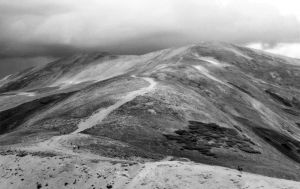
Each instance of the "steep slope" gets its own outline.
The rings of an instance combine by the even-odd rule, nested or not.
[[[202,43],[198,45],[163,50],[139,56],[116,56],[100,53],[78,55],[51,63],[39,68],[34,68],[3,79],[0,84],[0,121],[1,129],[0,144],[4,155],[17,155],[21,152],[26,155],[51,153],[54,157],[65,155],[84,159],[88,157],[97,158],[114,158],[120,161],[140,162],[160,160],[171,155],[176,159],[187,158],[195,162],[222,166],[268,176],[300,181],[300,60],[274,55],[230,44],[220,43]]]

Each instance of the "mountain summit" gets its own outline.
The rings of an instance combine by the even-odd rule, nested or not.
[[[279,188],[283,186],[300,187],[300,167],[300,60],[284,57],[230,44],[205,42],[200,44],[177,48],[172,48],[141,55],[111,55],[107,53],[98,53],[82,54],[61,59],[43,66],[28,69],[0,80],[0,145],[1,153],[0,182],[4,188],[17,188],[23,186],[53,188],[73,187],[78,188],[163,188],[180,188],[185,184],[185,188],[211,188],[219,186],[215,181],[225,188],[236,188],[247,185],[256,186],[258,180],[262,180],[267,188]]]

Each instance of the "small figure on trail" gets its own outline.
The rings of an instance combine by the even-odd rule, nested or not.
[[[239,171],[243,171],[243,168],[242,167],[238,165],[237,170]]]
[[[73,150],[76,150],[77,148],[77,146],[75,145],[73,145]]]

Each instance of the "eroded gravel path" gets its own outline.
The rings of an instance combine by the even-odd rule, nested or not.
[[[88,118],[88,119],[81,121],[78,125],[78,129],[73,132],[72,134],[75,134],[81,132],[94,126],[97,124],[98,124],[112,112],[124,104],[128,102],[133,100],[136,97],[140,95],[143,95],[148,92],[152,90],[153,90],[156,85],[156,81],[154,81],[154,79],[146,77],[140,77],[145,80],[150,83],[149,84],[148,86],[135,91],[133,91],[127,94],[120,100],[107,108],[101,109],[99,110]]]
[[[26,147],[22,147],[23,150],[38,151],[50,151],[62,154],[69,155],[79,156],[82,158],[92,159],[93,158],[110,159],[112,158],[99,157],[98,155],[94,154],[84,151],[84,153],[80,153],[80,151],[75,152],[68,142],[75,139],[80,140],[86,137],[90,136],[85,134],[79,133],[94,126],[99,123],[105,118],[112,112],[124,104],[132,100],[136,97],[147,93],[154,89],[157,83],[152,78],[146,77],[141,77],[131,76],[135,78],[139,78],[143,79],[149,83],[149,85],[138,90],[130,92],[124,96],[118,101],[114,104],[105,109],[101,109],[87,119],[79,123],[77,130],[70,134],[55,136],[45,141],[38,143],[33,146]]]

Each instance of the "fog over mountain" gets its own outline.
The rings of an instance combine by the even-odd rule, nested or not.
[[[33,56],[52,56],[59,57],[72,54],[79,51],[107,51],[117,54],[139,54],[170,47],[194,44],[203,41],[222,41],[245,45],[249,43],[257,43],[270,44],[275,47],[277,43],[298,43],[300,38],[299,9],[299,3],[295,0],[284,1],[276,0],[226,0],[222,1],[218,0],[207,1],[201,0],[158,0],[151,1],[145,0],[130,0],[126,1],[118,0],[91,0],[87,1],[81,0],[26,0],[26,4],[21,0],[0,0],[0,57]]]

